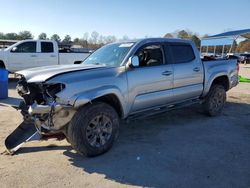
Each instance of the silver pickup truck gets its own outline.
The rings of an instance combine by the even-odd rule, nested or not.
[[[202,60],[198,51],[193,42],[187,40],[175,39],[154,38],[109,44],[96,51],[79,65],[68,65],[41,67],[17,72],[21,77],[16,90],[24,99],[20,104],[19,108],[24,117],[24,122],[7,138],[5,143],[8,151],[12,153],[16,151],[22,142],[29,140],[35,135],[47,135],[63,133],[76,151],[85,156],[96,156],[108,151],[118,136],[120,120],[125,119],[142,117],[196,103],[201,103],[206,113],[211,116],[220,115],[226,100],[226,92],[238,84],[238,65],[236,60],[225,59],[211,60]]]

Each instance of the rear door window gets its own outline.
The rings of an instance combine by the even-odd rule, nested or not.
[[[188,44],[184,44],[180,43],[181,44],[175,43],[169,45],[169,49],[172,55],[172,59],[174,64],[185,63],[191,62],[191,61],[195,59],[195,54],[194,54],[192,46]]]
[[[50,53],[54,52],[53,43],[51,42],[41,42],[41,52],[44,53]]]

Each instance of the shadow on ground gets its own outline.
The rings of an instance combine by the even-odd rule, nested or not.
[[[228,102],[222,115],[218,117],[208,117],[204,115],[199,107],[195,106],[173,111],[146,119],[138,121],[134,121],[121,126],[120,137],[111,150],[103,155],[93,158],[89,158],[83,157],[72,151],[71,146],[47,147],[39,147],[23,148],[18,154],[38,151],[63,149],[65,155],[69,157],[71,164],[82,169],[88,173],[96,173],[105,175],[107,179],[124,184],[151,187],[246,187],[250,186],[250,164],[249,160],[250,156],[250,104]]]
[[[1,99],[0,102],[0,106],[6,107],[13,106],[17,106],[15,107],[19,106],[19,104],[21,100],[20,98],[9,97],[6,99]]]
[[[71,146],[64,146],[52,145],[53,144],[46,146],[27,147],[24,147],[19,150],[15,153],[18,155],[29,153],[32,153],[46,151],[50,151],[54,150],[52,151],[59,150],[65,150],[69,151],[73,149],[72,148]]]

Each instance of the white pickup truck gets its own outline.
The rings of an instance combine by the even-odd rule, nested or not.
[[[24,40],[19,42],[18,42],[9,47],[5,49],[0,51],[0,68],[6,68],[10,72],[20,71],[24,69],[38,67],[50,65],[67,64],[78,64],[84,60],[85,58],[89,56],[90,52],[85,52],[59,51],[58,45],[56,41],[48,40]]]

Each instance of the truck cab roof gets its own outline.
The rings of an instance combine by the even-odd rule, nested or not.
[[[157,42],[174,42],[189,43],[189,44],[193,42],[190,40],[175,38],[144,38],[142,39],[129,40],[118,42],[113,42],[116,43],[131,43],[129,42],[134,43],[142,43]]]

